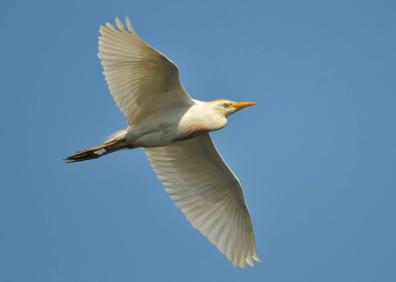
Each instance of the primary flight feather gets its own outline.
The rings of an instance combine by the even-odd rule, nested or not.
[[[98,55],[104,70],[104,75],[113,98],[128,120],[128,127],[115,133],[101,145],[82,150],[67,158],[66,162],[75,162],[93,159],[123,149],[144,148],[151,165],[177,207],[181,209],[193,226],[209,239],[235,266],[242,267],[246,264],[253,265],[254,260],[258,261],[252,224],[241,186],[237,178],[221,157],[209,136],[209,132],[220,129],[225,126],[229,115],[243,108],[254,105],[254,102],[238,102],[222,99],[206,102],[192,99],[183,88],[179,80],[178,69],[169,59],[143,41],[136,32],[130,20],[126,17],[126,26],[116,17],[116,27],[109,23],[100,27],[99,48]]]

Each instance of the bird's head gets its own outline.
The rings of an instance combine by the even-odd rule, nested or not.
[[[214,102],[214,108],[221,113],[226,117],[244,108],[251,106],[256,105],[256,103],[251,101],[245,102],[237,102],[225,99],[220,99],[215,101]]]

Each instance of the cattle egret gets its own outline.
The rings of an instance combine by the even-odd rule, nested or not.
[[[144,148],[151,165],[173,201],[183,212],[194,227],[210,240],[234,265],[242,268],[246,264],[252,266],[254,260],[258,261],[252,224],[241,186],[237,178],[221,157],[211,139],[208,133],[222,128],[226,125],[228,116],[237,111],[256,104],[252,102],[239,102],[223,99],[206,102],[192,99],[183,88],[180,82],[177,67],[161,53],[144,42],[136,32],[130,20],[126,17],[126,26],[116,17],[116,27],[109,23],[100,27],[99,46],[99,57],[104,69],[104,73],[111,95],[128,120],[128,127],[113,134],[101,145],[82,150],[65,159],[68,162],[77,162],[97,158],[122,149]]]

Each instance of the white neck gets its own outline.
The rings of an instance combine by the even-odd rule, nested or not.
[[[226,125],[227,120],[224,114],[220,112],[214,107],[212,102],[207,102],[195,100],[193,101],[195,102],[184,115],[180,121],[179,126],[180,130],[187,135],[195,135],[203,132],[207,132],[214,131],[220,129]]]

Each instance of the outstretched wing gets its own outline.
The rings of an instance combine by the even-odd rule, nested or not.
[[[222,159],[207,133],[198,137],[174,143],[168,146],[152,148],[145,148],[146,153],[155,172],[164,185],[171,198],[184,213],[191,224],[210,240],[235,266],[244,267],[245,263],[252,265],[254,260],[258,261],[252,224],[241,186],[237,178]]]
[[[104,68],[104,74],[112,96],[119,107],[127,118],[130,125],[136,125],[154,115],[158,112],[162,112],[175,107],[187,106],[193,104],[192,100],[183,88],[179,80],[178,69],[171,61],[158,51],[151,47],[140,38],[137,34],[128,18],[126,18],[127,27],[124,26],[118,18],[116,18],[116,27],[108,23],[104,26],[100,26],[99,47],[99,51],[98,55]]]

